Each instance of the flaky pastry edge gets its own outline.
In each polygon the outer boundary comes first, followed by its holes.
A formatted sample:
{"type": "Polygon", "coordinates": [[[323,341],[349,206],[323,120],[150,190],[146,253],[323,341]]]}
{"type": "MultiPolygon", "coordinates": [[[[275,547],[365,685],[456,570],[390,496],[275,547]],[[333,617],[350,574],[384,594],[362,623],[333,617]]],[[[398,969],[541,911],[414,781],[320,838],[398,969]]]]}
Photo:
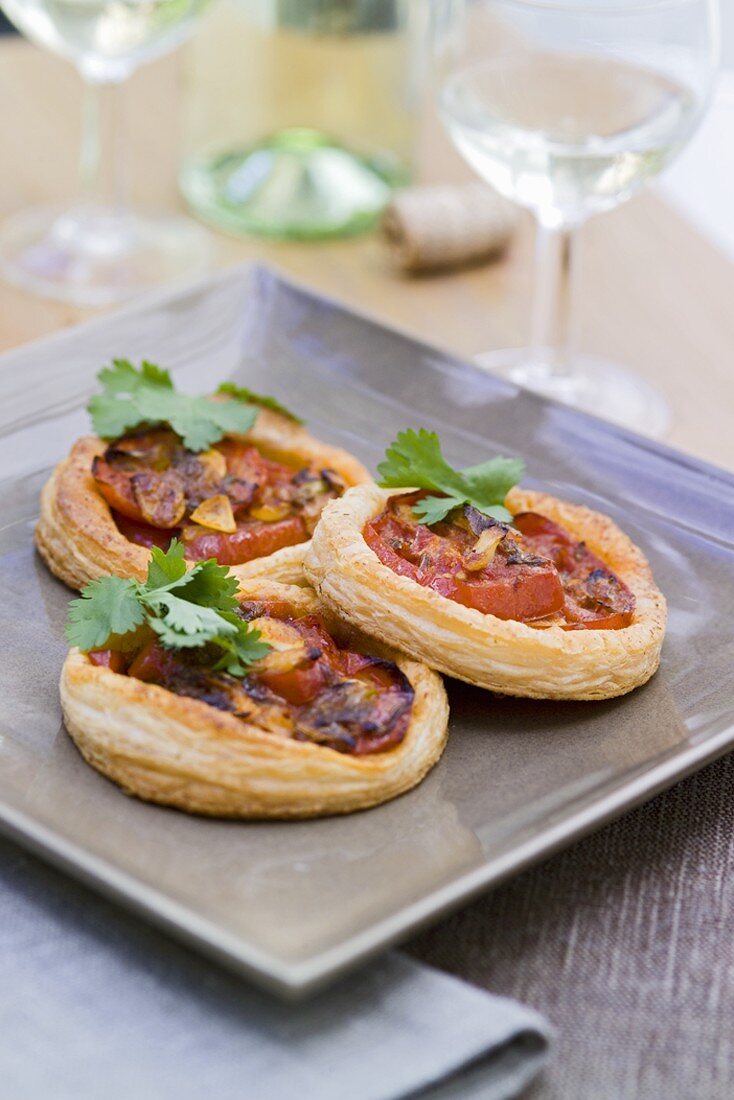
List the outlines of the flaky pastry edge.
{"type": "MultiPolygon", "coordinates": [[[[315,817],[363,810],[396,797],[418,784],[441,756],[447,737],[448,705],[441,677],[423,665],[367,640],[367,651],[394,659],[416,692],[409,726],[402,743],[384,752],[363,756],[352,756],[310,743],[278,737],[196,699],[188,698],[96,665],[77,649],[70,650],[62,669],[60,689],[65,725],[86,761],[130,795],[195,814],[242,819],[282,819],[315,817]]],[[[366,640],[322,608],[312,589],[269,582],[249,581],[240,586],[243,599],[277,598],[304,612],[322,611],[327,626],[340,636],[366,640]]]]}
{"type": "Polygon", "coordinates": [[[617,697],[646,682],[658,668],[666,621],[666,601],[656,585],[644,554],[610,518],[583,506],[568,503],[547,494],[521,489],[513,489],[505,502],[512,513],[533,510],[560,524],[575,538],[583,541],[630,587],[637,601],[633,624],[618,630],[564,630],[558,626],[540,629],[520,622],[503,620],[463,606],[389,569],[366,544],[362,532],[366,523],[382,511],[393,492],[368,484],[353,488],[325,508],[304,561],[304,572],[324,603],[367,634],[379,638],[445,674],[498,693],[535,698],[591,700],[617,697]]]}
{"type": "MultiPolygon", "coordinates": [[[[150,551],[129,541],[117,528],[108,505],[98,490],[91,471],[93,458],[104,453],[107,444],[95,436],[84,436],[74,444],[69,455],[58,464],[42,490],[40,514],[35,534],[37,548],[51,571],[71,588],[80,589],[90,581],[111,574],[143,580],[147,573],[150,551]]],[[[261,448],[267,456],[284,461],[302,461],[333,469],[350,486],[370,480],[368,472],[356,458],[343,450],[323,443],[293,421],[268,409],[260,409],[254,427],[244,435],[230,434],[228,438],[242,439],[261,448]]],[[[284,583],[303,584],[302,564],[308,541],[231,568],[231,573],[239,579],[265,577],[284,583]]]]}

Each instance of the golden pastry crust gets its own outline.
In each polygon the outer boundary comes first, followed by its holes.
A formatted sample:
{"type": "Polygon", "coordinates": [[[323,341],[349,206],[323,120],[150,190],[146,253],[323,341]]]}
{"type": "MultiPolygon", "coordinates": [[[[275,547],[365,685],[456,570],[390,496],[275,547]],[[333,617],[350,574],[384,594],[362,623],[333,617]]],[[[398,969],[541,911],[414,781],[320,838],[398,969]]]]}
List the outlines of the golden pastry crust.
{"type": "Polygon", "coordinates": [[[519,622],[503,620],[460,605],[384,566],[361,535],[366,522],[381,512],[393,492],[368,484],[348,491],[340,500],[331,502],[323,512],[304,563],[306,575],[324,603],[367,634],[388,640],[390,644],[446,674],[499,693],[538,698],[592,700],[619,696],[646,682],[658,668],[666,620],[666,601],[656,586],[644,555],[607,516],[544,494],[518,489],[511,490],[506,502],[511,512],[534,510],[563,526],[575,539],[582,540],[627,584],[637,598],[633,624],[621,629],[563,630],[559,625],[542,629],[519,622]]]}
{"type": "MultiPolygon", "coordinates": [[[[448,705],[441,677],[424,666],[404,657],[392,655],[416,692],[409,726],[402,743],[381,753],[356,757],[327,748],[270,734],[238,718],[201,702],[95,665],[77,649],[69,651],[61,676],[61,702],[67,729],[87,762],[132,795],[193,813],[234,818],[304,818],[352,812],[385,802],[415,786],[438,760],[447,740],[448,705]]],[[[296,610],[323,612],[326,625],[343,639],[361,637],[323,611],[312,589],[261,582],[242,585],[242,598],[284,600],[296,610]]],[[[368,642],[368,651],[388,655],[384,648],[368,642]]]]}
{"type": "MultiPolygon", "coordinates": [[[[106,444],[95,436],[78,439],[67,458],[58,464],[42,491],[40,516],[36,531],[36,546],[52,572],[72,588],[80,589],[91,580],[110,574],[145,579],[150,551],[131,542],[118,530],[107,503],[98,491],[91,470],[93,459],[104,452],[106,444]]],[[[301,461],[333,469],[350,487],[370,480],[368,472],[356,458],[344,451],[321,442],[292,420],[266,409],[260,409],[255,426],[246,435],[232,437],[246,440],[261,449],[266,456],[285,462],[301,461]]],[[[286,583],[303,583],[302,562],[308,543],[304,542],[241,565],[231,567],[231,573],[240,579],[266,577],[286,583]]]]}

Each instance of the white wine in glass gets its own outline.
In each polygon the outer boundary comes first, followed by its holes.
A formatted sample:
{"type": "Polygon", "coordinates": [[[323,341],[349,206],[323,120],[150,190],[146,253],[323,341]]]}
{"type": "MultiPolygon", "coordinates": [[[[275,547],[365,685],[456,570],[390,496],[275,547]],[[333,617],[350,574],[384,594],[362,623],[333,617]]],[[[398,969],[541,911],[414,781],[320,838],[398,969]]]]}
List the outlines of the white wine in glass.
{"type": "Polygon", "coordinates": [[[441,116],[457,148],[478,174],[502,194],[535,212],[539,224],[537,289],[530,348],[494,352],[480,358],[483,364],[523,385],[651,435],[663,434],[668,422],[667,407],[657,393],[632,374],[614,364],[573,353],[568,338],[573,231],[589,216],[612,208],[627,199],[664,168],[688,140],[701,117],[715,75],[718,53],[718,20],[715,0],[570,0],[485,0],[462,6],[459,35],[456,20],[443,56],[445,78],[440,97],[441,116]]]}
{"type": "Polygon", "coordinates": [[[44,208],[18,212],[0,228],[0,270],[6,279],[36,292],[78,305],[105,305],[128,298],[151,286],[206,270],[211,256],[208,235],[189,219],[178,216],[147,216],[128,210],[124,188],[125,167],[117,117],[116,88],[142,63],[171,51],[189,35],[206,0],[0,0],[0,5],[11,20],[31,41],[73,62],[86,84],[86,97],[81,157],[82,194],[77,204],[66,211],[44,208]]]}

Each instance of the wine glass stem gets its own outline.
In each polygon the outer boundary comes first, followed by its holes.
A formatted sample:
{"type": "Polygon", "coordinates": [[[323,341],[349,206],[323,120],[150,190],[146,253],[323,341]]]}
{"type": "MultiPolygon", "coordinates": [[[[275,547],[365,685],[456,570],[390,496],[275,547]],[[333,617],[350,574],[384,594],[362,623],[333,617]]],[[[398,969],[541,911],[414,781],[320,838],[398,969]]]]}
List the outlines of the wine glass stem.
{"type": "Polygon", "coordinates": [[[540,377],[567,377],[572,373],[570,359],[572,295],[576,248],[576,230],[574,226],[547,222],[539,217],[537,228],[536,245],[535,291],[531,323],[531,347],[533,351],[533,364],[540,377]]]}
{"type": "Polygon", "coordinates": [[[119,82],[102,82],[85,78],[80,159],[81,188],[83,205],[91,211],[121,217],[127,212],[127,178],[123,140],[119,82]]]}

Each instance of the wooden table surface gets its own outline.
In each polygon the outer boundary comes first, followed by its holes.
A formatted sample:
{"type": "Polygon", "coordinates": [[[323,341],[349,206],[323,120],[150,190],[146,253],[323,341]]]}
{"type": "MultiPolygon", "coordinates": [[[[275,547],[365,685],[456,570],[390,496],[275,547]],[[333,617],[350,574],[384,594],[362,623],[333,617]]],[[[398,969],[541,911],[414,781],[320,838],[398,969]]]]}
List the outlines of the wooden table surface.
{"type": "MultiPolygon", "coordinates": [[[[729,261],[654,195],[648,193],[616,211],[592,220],[583,232],[577,312],[578,346],[627,364],[660,388],[673,408],[670,443],[717,463],[734,469],[734,433],[731,429],[734,398],[734,269],[729,261]]],[[[529,222],[505,259],[470,271],[410,280],[391,272],[385,251],[375,237],[321,244],[290,244],[216,237],[217,263],[222,266],[250,259],[265,260],[308,285],[429,342],[459,354],[523,344],[527,338],[532,272],[532,227],[529,222]]],[[[0,98],[6,106],[2,120],[3,170],[0,176],[0,217],[37,202],[69,202],[74,198],[82,87],[71,66],[17,39],[0,44],[0,98]]],[[[170,58],[142,69],[125,90],[132,193],[135,201],[150,208],[168,209],[181,204],[176,193],[180,59],[170,58]]],[[[90,313],[36,298],[0,283],[0,349],[9,348],[81,320],[90,313]]],[[[469,179],[469,173],[434,124],[423,136],[419,178],[437,180],[469,179]]]]}

